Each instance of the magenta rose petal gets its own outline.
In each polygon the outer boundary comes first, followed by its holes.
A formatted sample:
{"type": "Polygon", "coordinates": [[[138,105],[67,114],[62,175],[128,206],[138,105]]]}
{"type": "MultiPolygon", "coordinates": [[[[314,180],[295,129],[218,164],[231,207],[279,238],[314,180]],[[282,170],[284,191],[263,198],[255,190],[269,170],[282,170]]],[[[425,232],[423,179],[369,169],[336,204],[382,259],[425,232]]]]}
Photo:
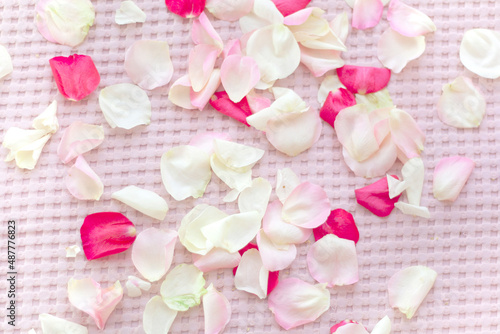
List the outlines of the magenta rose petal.
{"type": "Polygon", "coordinates": [[[358,94],[367,94],[376,92],[381,90],[388,85],[391,75],[391,71],[385,68],[369,67],[346,65],[336,70],[340,81],[351,93],[358,94]]]}
{"type": "Polygon", "coordinates": [[[245,119],[252,114],[252,112],[246,97],[243,98],[240,102],[236,103],[231,100],[228,95],[224,90],[220,92],[216,92],[212,98],[209,102],[212,107],[223,114],[228,116],[244,124],[249,127],[250,126],[245,119]]]}
{"type": "Polygon", "coordinates": [[[334,123],[337,116],[340,111],[348,107],[354,106],[356,104],[356,100],[354,94],[343,88],[338,88],[335,92],[331,91],[328,95],[326,100],[320,110],[320,116],[322,119],[333,127],[334,127],[334,123]]]}
{"type": "Polygon", "coordinates": [[[326,222],[313,230],[314,236],[316,241],[328,234],[333,234],[341,238],[351,240],[356,244],[359,240],[359,232],[353,217],[352,214],[342,209],[331,210],[331,213],[326,222]]]}
{"type": "Polygon", "coordinates": [[[206,0],[166,0],[165,2],[168,9],[173,13],[185,18],[191,18],[199,16],[203,11],[205,7],[206,0]]]}
{"type": "MultiPolygon", "coordinates": [[[[370,211],[374,214],[380,217],[385,217],[389,215],[394,208],[396,202],[398,202],[400,195],[397,196],[391,199],[389,195],[389,190],[386,176],[374,183],[359,189],[355,189],[356,198],[357,202],[364,207],[370,211]]],[[[395,178],[398,178],[394,175],[391,175],[395,178]]]]}
{"type": "Polygon", "coordinates": [[[283,16],[287,16],[299,11],[300,10],[304,9],[311,1],[312,0],[272,0],[273,2],[276,6],[283,16]]]}

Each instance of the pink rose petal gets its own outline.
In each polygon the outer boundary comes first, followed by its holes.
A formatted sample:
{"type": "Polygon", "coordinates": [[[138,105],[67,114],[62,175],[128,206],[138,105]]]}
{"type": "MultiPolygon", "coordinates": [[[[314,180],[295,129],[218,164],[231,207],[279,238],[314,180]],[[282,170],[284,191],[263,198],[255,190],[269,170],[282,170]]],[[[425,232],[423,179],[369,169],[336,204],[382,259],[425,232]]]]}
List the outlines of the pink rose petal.
{"type": "Polygon", "coordinates": [[[254,59],[250,57],[237,55],[231,55],[224,60],[221,66],[221,82],[226,92],[232,101],[238,103],[249,93],[260,80],[260,71],[258,66],[254,59]]]}
{"type": "Polygon", "coordinates": [[[78,156],[75,163],[68,171],[68,173],[65,179],[66,185],[70,193],[76,198],[82,200],[99,200],[103,193],[104,185],[99,177],[91,168],[82,156],[78,156]]]}
{"type": "Polygon", "coordinates": [[[317,227],[325,222],[330,214],[330,203],[327,194],[320,186],[307,182],[303,182],[292,191],[283,204],[282,216],[283,220],[297,226],[304,228],[313,228],[317,227]]]}
{"type": "Polygon", "coordinates": [[[416,157],[420,157],[420,153],[424,150],[425,135],[411,115],[402,110],[394,108],[390,113],[390,126],[392,139],[394,143],[407,159],[411,159],[416,157]]]}
{"type": "Polygon", "coordinates": [[[384,6],[381,0],[355,0],[353,9],[352,24],[353,27],[362,30],[375,27],[379,22],[382,16],[384,6]]]}
{"type": "MultiPolygon", "coordinates": [[[[380,217],[385,217],[389,215],[394,208],[394,204],[398,201],[401,195],[399,195],[391,199],[389,195],[389,191],[388,182],[386,176],[374,183],[359,189],[355,190],[356,199],[358,203],[370,211],[374,214],[380,217]]],[[[398,177],[394,175],[391,177],[398,179],[398,177]]]]}
{"type": "Polygon", "coordinates": [[[207,84],[214,69],[217,58],[220,52],[219,48],[215,46],[207,44],[198,44],[190,51],[189,58],[189,64],[188,73],[191,86],[194,92],[200,92],[207,84]]]}
{"type": "Polygon", "coordinates": [[[207,288],[207,292],[202,298],[204,316],[205,330],[205,334],[217,334],[223,332],[225,327],[229,322],[231,318],[231,306],[227,298],[220,292],[215,289],[212,284],[207,288]]]}
{"type": "Polygon", "coordinates": [[[283,221],[282,216],[282,210],[283,206],[279,200],[276,200],[268,205],[266,212],[263,218],[263,229],[266,235],[273,243],[282,245],[293,244],[299,244],[305,242],[310,236],[313,230],[300,227],[287,222],[283,221]]]}
{"type": "Polygon", "coordinates": [[[341,57],[341,51],[309,48],[299,44],[301,52],[301,63],[308,68],[315,77],[319,77],[331,70],[337,69],[344,66],[345,62],[341,57]]]}
{"type": "Polygon", "coordinates": [[[276,6],[283,16],[287,16],[305,8],[311,1],[312,0],[272,0],[273,2],[276,6]]]}
{"type": "Polygon", "coordinates": [[[220,77],[220,70],[215,68],[212,72],[207,83],[200,92],[196,92],[191,88],[190,94],[191,104],[199,110],[203,110],[208,103],[209,103],[210,99],[218,88],[221,82],[220,77]]]}
{"type": "Polygon", "coordinates": [[[136,230],[133,223],[120,213],[112,212],[101,212],[88,215],[85,219],[80,231],[83,250],[88,260],[92,260],[126,251],[132,244],[136,238],[136,230]]]}
{"type": "Polygon", "coordinates": [[[291,265],[297,256],[297,249],[294,244],[282,245],[277,245],[267,236],[263,230],[260,230],[256,237],[264,268],[270,271],[279,271],[285,269],[291,265]]]}
{"type": "Polygon", "coordinates": [[[168,95],[168,99],[175,105],[185,109],[198,109],[192,105],[191,100],[191,91],[192,93],[191,85],[188,74],[187,74],[177,79],[171,86],[168,95]]]}
{"type": "Polygon", "coordinates": [[[104,134],[102,126],[87,124],[80,121],[74,121],[64,132],[61,141],[58,146],[57,153],[60,159],[63,163],[67,163],[79,156],[93,149],[101,144],[104,139],[104,134]]]}
{"type": "MultiPolygon", "coordinates": [[[[233,39],[226,42],[223,51],[223,55],[224,59],[232,55],[242,55],[241,47],[242,49],[241,41],[237,39],[233,39]]],[[[219,0],[215,0],[213,1],[217,1],[219,0]]]]}
{"type": "Polygon", "coordinates": [[[332,334],[369,334],[369,332],[360,324],[354,321],[350,320],[345,320],[331,327],[330,332],[332,334]]]}
{"type": "Polygon", "coordinates": [[[192,254],[193,264],[200,270],[206,273],[212,271],[219,269],[229,269],[237,267],[241,259],[241,256],[238,252],[234,253],[230,253],[226,250],[219,248],[214,248],[205,255],[192,254]]]}
{"type": "Polygon", "coordinates": [[[427,15],[422,12],[403,3],[398,0],[391,0],[387,14],[387,18],[392,29],[405,36],[410,37],[422,36],[428,33],[436,31],[436,27],[432,20],[427,15]]]}
{"type": "Polygon", "coordinates": [[[388,85],[391,75],[391,71],[385,68],[369,67],[346,65],[337,69],[337,74],[341,82],[351,93],[358,94],[367,94],[376,92],[381,90],[388,85]]]}
{"type": "Polygon", "coordinates": [[[441,159],[435,168],[433,184],[433,193],[435,198],[442,201],[455,201],[467,182],[475,166],[475,162],[465,157],[455,156],[441,159]]]}
{"type": "Polygon", "coordinates": [[[193,41],[196,45],[203,44],[212,45],[217,47],[221,52],[223,48],[223,42],[220,36],[215,30],[212,25],[205,13],[202,12],[198,18],[194,19],[191,32],[191,36],[193,41]]]}
{"type": "Polygon", "coordinates": [[[251,91],[246,97],[249,106],[252,113],[256,113],[262,110],[271,106],[271,100],[263,96],[257,94],[253,91],[251,91]]]}
{"type": "Polygon", "coordinates": [[[236,103],[231,100],[228,95],[224,90],[220,92],[216,92],[212,98],[209,102],[212,107],[223,114],[228,116],[244,124],[249,127],[250,126],[245,119],[252,114],[251,110],[246,97],[243,98],[240,102],[236,103]]]}
{"type": "Polygon", "coordinates": [[[359,240],[359,232],[353,217],[352,214],[342,209],[337,209],[331,211],[330,215],[325,223],[312,230],[316,241],[328,234],[333,234],[341,238],[351,240],[356,244],[359,240]]]}
{"type": "Polygon", "coordinates": [[[91,57],[90,56],[73,54],[75,55],[67,57],[55,57],[49,60],[50,66],[59,91],[65,98],[74,101],[79,101],[91,94],[98,86],[100,82],[100,76],[91,57]]]}
{"type": "Polygon", "coordinates": [[[169,10],[173,13],[185,18],[191,18],[199,16],[203,11],[205,7],[206,0],[166,0],[166,5],[169,10]]]}
{"type": "Polygon", "coordinates": [[[331,91],[328,95],[326,100],[323,105],[320,111],[320,116],[322,119],[333,127],[334,127],[334,123],[337,116],[340,111],[348,107],[352,106],[356,104],[356,100],[354,94],[343,88],[338,88],[335,92],[331,91]]]}

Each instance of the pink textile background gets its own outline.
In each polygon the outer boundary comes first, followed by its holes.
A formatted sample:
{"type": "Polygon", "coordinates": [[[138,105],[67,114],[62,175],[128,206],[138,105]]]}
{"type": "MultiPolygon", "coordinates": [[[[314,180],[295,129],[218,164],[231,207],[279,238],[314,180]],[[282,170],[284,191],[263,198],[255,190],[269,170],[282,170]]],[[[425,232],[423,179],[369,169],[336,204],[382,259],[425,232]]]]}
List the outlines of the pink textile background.
{"type": "MultiPolygon", "coordinates": [[[[13,59],[14,73],[0,82],[0,138],[11,125],[29,129],[32,120],[55,98],[59,104],[58,116],[61,128],[46,145],[34,171],[21,170],[12,163],[0,162],[0,216],[0,333],[26,333],[31,327],[41,333],[38,314],[48,313],[88,326],[89,333],[99,333],[91,317],[70,306],[65,286],[70,278],[91,277],[106,287],[119,279],[124,286],[128,275],[138,275],[130,259],[131,251],[90,262],[81,253],[74,259],[65,257],[65,247],[79,243],[79,229],[86,215],[102,211],[120,211],[135,223],[139,231],[149,227],[176,228],[185,214],[197,203],[207,203],[233,214],[237,209],[235,205],[221,203],[227,188],[214,176],[203,199],[175,202],[161,184],[160,156],[171,147],[186,144],[195,134],[207,131],[227,132],[238,142],[266,149],[266,154],[254,169],[254,175],[268,178],[274,185],[277,168],[291,167],[301,178],[322,185],[330,197],[332,208],[343,208],[353,213],[361,234],[358,246],[360,281],[352,286],[331,289],[331,309],[313,323],[288,331],[292,333],[329,333],[330,326],[345,319],[356,319],[371,330],[379,318],[389,314],[395,334],[468,333],[500,333],[499,294],[499,184],[498,147],[500,143],[500,107],[499,82],[480,78],[465,70],[458,58],[459,45],[465,29],[481,27],[500,30],[500,4],[494,0],[465,0],[405,1],[431,16],[439,29],[426,37],[427,49],[424,55],[392,78],[388,87],[396,104],[413,115],[427,136],[426,148],[423,157],[427,169],[422,204],[429,207],[433,218],[428,220],[409,217],[395,211],[387,218],[378,218],[356,203],[353,190],[373,182],[353,175],[343,162],[340,146],[331,127],[325,125],[320,140],[308,151],[292,159],[273,149],[262,134],[216,112],[209,106],[203,112],[182,110],[167,101],[169,85],[147,93],[153,104],[152,124],[128,130],[110,129],[97,105],[99,90],[109,85],[130,81],[123,68],[125,51],[136,39],[168,40],[175,69],[173,81],[187,72],[188,53],[193,45],[190,38],[190,21],[168,12],[162,0],[135,0],[147,15],[147,23],[119,26],[114,23],[114,12],[119,6],[119,0],[93,0],[97,13],[96,22],[84,43],[75,48],[48,43],[38,32],[34,24],[35,0],[0,1],[0,44],[6,46],[13,59]],[[106,138],[102,145],[84,156],[106,185],[102,200],[97,202],[78,201],[65,189],[64,178],[68,167],[58,160],[56,149],[64,129],[76,120],[104,125],[106,138]],[[435,111],[442,85],[462,74],[471,77],[482,89],[487,99],[487,115],[478,130],[458,130],[440,122],[435,111]],[[78,103],[67,101],[58,93],[48,61],[51,57],[74,53],[91,55],[101,75],[100,87],[86,99],[78,103]],[[436,284],[411,321],[388,305],[386,286],[388,279],[401,268],[417,264],[430,266],[439,273],[436,284]],[[441,158],[449,155],[463,155],[473,159],[477,166],[458,200],[453,204],[439,202],[432,197],[432,175],[434,167],[441,158]],[[164,222],[159,222],[111,199],[111,193],[129,185],[135,185],[155,191],[167,200],[171,208],[164,222]],[[7,222],[10,218],[17,221],[17,327],[6,325],[7,222]]],[[[234,310],[225,333],[275,333],[284,332],[276,323],[264,300],[234,289],[231,270],[222,270],[206,275],[207,280],[228,297],[234,310]]],[[[125,297],[108,320],[104,333],[142,333],[142,312],[147,301],[160,290],[157,282],[150,291],[137,298],[125,297]]],[[[383,19],[375,29],[351,32],[344,57],[349,64],[380,66],[376,56],[377,37],[388,27],[385,11],[383,19]]],[[[301,65],[294,75],[276,85],[292,88],[314,107],[318,109],[317,92],[322,78],[315,78],[301,65]]],[[[198,307],[179,314],[171,329],[171,333],[203,333],[203,310],[198,307]]],[[[298,258],[281,276],[298,277],[312,283],[305,260],[309,243],[299,247],[298,258]]],[[[351,15],[352,11],[343,0],[313,0],[311,5],[325,9],[328,20],[345,10],[351,15]]],[[[224,41],[241,36],[238,24],[214,20],[214,25],[224,41]]],[[[178,243],[173,264],[192,261],[188,252],[178,243]]],[[[398,174],[401,166],[397,164],[391,171],[398,174]]],[[[0,153],[2,160],[8,152],[2,147],[0,153]]]]}

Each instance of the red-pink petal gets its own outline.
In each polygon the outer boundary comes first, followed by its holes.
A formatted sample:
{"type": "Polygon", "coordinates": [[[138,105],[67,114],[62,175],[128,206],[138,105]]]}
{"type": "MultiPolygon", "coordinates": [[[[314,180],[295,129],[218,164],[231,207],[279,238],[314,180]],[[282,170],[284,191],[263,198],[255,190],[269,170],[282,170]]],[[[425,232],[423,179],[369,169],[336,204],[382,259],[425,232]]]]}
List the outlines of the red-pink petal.
{"type": "Polygon", "coordinates": [[[361,30],[375,27],[379,22],[382,16],[384,6],[381,0],[356,0],[353,8],[352,25],[353,27],[361,30]]]}
{"type": "Polygon", "coordinates": [[[355,321],[349,320],[345,320],[331,327],[330,332],[332,334],[369,334],[368,332],[362,325],[355,321]]]}
{"type": "Polygon", "coordinates": [[[206,0],[166,0],[166,5],[169,10],[175,14],[185,18],[190,18],[199,16],[203,11],[205,7],[206,0]]]}
{"type": "Polygon", "coordinates": [[[83,249],[88,260],[91,260],[119,253],[127,250],[132,244],[136,237],[136,230],[133,223],[120,213],[112,212],[102,212],[89,215],[86,217],[80,231],[83,249]]]}
{"type": "Polygon", "coordinates": [[[333,127],[334,127],[334,123],[337,116],[340,111],[348,107],[356,105],[356,100],[354,94],[343,88],[340,88],[335,91],[336,92],[330,91],[325,102],[320,110],[320,116],[322,119],[333,127]]]}
{"type": "Polygon", "coordinates": [[[212,98],[209,102],[212,107],[223,114],[233,118],[249,127],[249,125],[246,120],[247,116],[253,115],[249,105],[246,96],[240,102],[236,103],[230,100],[229,95],[224,91],[220,92],[216,92],[212,98]]]}
{"type": "Polygon", "coordinates": [[[73,54],[75,55],[67,57],[55,57],[49,60],[53,75],[60,93],[66,98],[71,100],[78,101],[90,95],[98,86],[100,82],[100,76],[91,57],[90,56],[73,54]]]}
{"type": "Polygon", "coordinates": [[[356,244],[359,240],[359,232],[353,217],[352,214],[342,209],[331,210],[331,213],[326,222],[318,227],[313,229],[314,236],[316,241],[328,234],[333,234],[341,238],[351,240],[356,244]]]}
{"type": "Polygon", "coordinates": [[[376,92],[381,90],[388,85],[391,75],[391,71],[385,68],[369,67],[346,65],[341,68],[337,69],[337,72],[339,79],[342,83],[351,93],[358,94],[367,94],[376,92]]]}
{"type": "MultiPolygon", "coordinates": [[[[386,176],[374,183],[359,189],[355,190],[356,199],[358,203],[370,211],[374,214],[380,217],[385,217],[389,215],[394,208],[394,204],[399,200],[400,195],[397,196],[391,199],[389,196],[389,190],[386,176]]],[[[398,179],[396,175],[391,176],[398,179]]]]}
{"type": "Polygon", "coordinates": [[[330,328],[330,332],[331,334],[335,333],[335,331],[341,327],[346,325],[349,324],[357,324],[357,322],[352,320],[345,320],[338,323],[330,328]]]}
{"type": "Polygon", "coordinates": [[[272,0],[275,5],[276,5],[277,9],[281,12],[283,16],[287,16],[305,8],[311,1],[312,0],[272,0]]]}

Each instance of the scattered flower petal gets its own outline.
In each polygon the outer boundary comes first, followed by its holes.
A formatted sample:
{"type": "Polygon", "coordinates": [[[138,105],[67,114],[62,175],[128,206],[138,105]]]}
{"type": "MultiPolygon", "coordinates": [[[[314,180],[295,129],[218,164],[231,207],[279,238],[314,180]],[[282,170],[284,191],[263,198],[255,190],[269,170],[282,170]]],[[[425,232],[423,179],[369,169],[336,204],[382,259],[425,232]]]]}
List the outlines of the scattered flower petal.
{"type": "Polygon", "coordinates": [[[143,328],[146,334],[165,334],[169,332],[170,328],[174,321],[176,317],[178,312],[170,308],[165,304],[160,296],[153,296],[148,302],[145,307],[143,315],[143,328]]]}
{"type": "Polygon", "coordinates": [[[2,145],[10,151],[4,161],[11,161],[15,159],[16,165],[20,168],[32,170],[36,165],[43,149],[45,145],[52,135],[45,130],[26,130],[15,127],[11,127],[6,131],[2,145]]]}
{"type": "Polygon", "coordinates": [[[401,193],[407,189],[406,181],[400,181],[398,177],[395,175],[387,175],[386,178],[388,183],[389,197],[390,198],[392,199],[400,195],[401,193]]]}
{"type": "Polygon", "coordinates": [[[433,192],[435,198],[442,201],[455,201],[467,182],[475,166],[475,162],[468,158],[464,157],[455,156],[441,159],[434,169],[433,192]]]}
{"type": "Polygon", "coordinates": [[[310,0],[299,0],[295,1],[285,0],[272,0],[273,2],[276,6],[283,16],[287,16],[299,11],[305,8],[312,1],[310,0]]]}
{"type": "Polygon", "coordinates": [[[103,194],[104,186],[99,176],[93,171],[81,154],[76,160],[74,165],[68,170],[65,180],[66,186],[69,192],[76,198],[82,200],[99,200],[103,194]]]}
{"type": "Polygon", "coordinates": [[[345,108],[353,106],[357,104],[354,94],[343,88],[340,88],[335,91],[331,91],[328,95],[320,111],[320,117],[326,122],[333,127],[336,118],[339,112],[345,108]]]}
{"type": "Polygon", "coordinates": [[[57,113],[57,109],[58,105],[55,99],[43,112],[34,119],[32,125],[34,129],[47,131],[45,132],[50,133],[54,133],[58,131],[59,127],[58,119],[56,115],[57,113]]]}
{"type": "Polygon", "coordinates": [[[141,296],[142,295],[142,291],[149,291],[151,287],[151,283],[148,282],[134,276],[128,276],[128,279],[126,283],[127,292],[127,296],[132,298],[141,296]]]}
{"type": "Polygon", "coordinates": [[[229,134],[223,133],[209,132],[205,132],[207,133],[202,133],[195,136],[190,140],[189,145],[194,146],[203,150],[209,155],[212,155],[214,152],[214,139],[219,139],[229,141],[231,141],[231,137],[229,134]]]}
{"type": "Polygon", "coordinates": [[[359,232],[353,217],[352,214],[342,209],[335,209],[337,210],[332,210],[326,222],[316,228],[313,229],[314,236],[316,241],[322,238],[328,234],[333,234],[339,237],[344,239],[351,240],[356,244],[359,240],[359,232]]]}
{"type": "Polygon", "coordinates": [[[281,327],[287,330],[305,324],[315,321],[319,317],[330,308],[330,292],[325,288],[327,284],[322,284],[312,285],[296,278],[287,278],[280,281],[274,290],[270,294],[268,300],[269,308],[274,315],[276,320],[281,327]]]}
{"type": "Polygon", "coordinates": [[[213,171],[219,178],[222,181],[230,188],[235,191],[229,193],[230,200],[234,201],[237,197],[241,191],[250,186],[252,181],[252,170],[244,167],[243,171],[234,169],[226,165],[218,158],[216,154],[212,154],[210,161],[210,165],[213,171]]]}
{"type": "Polygon", "coordinates": [[[264,267],[260,253],[257,249],[250,249],[243,254],[235,275],[234,282],[236,289],[250,293],[255,295],[262,299],[266,298],[267,294],[269,271],[264,267]]]}
{"type": "Polygon", "coordinates": [[[351,93],[360,94],[367,94],[376,92],[381,90],[388,85],[391,75],[391,71],[385,68],[369,67],[346,65],[336,70],[340,81],[351,93]]]}
{"type": "MultiPolygon", "coordinates": [[[[346,3],[352,8],[353,8],[356,0],[345,0],[346,3]]],[[[382,0],[382,4],[385,6],[392,0],[382,0]]]]}
{"type": "Polygon", "coordinates": [[[424,53],[426,45],[425,38],[424,36],[411,37],[407,37],[389,28],[380,36],[378,44],[378,58],[383,65],[395,73],[400,73],[406,66],[409,62],[418,58],[424,53]]]}
{"type": "Polygon", "coordinates": [[[124,25],[134,23],[144,23],[146,20],[146,14],[132,1],[127,0],[120,3],[120,8],[116,11],[115,16],[115,22],[119,25],[124,25]]]}
{"type": "Polygon", "coordinates": [[[57,154],[62,162],[67,164],[68,163],[77,157],[93,149],[101,144],[104,139],[104,134],[103,127],[99,125],[86,124],[80,121],[74,121],[64,132],[62,138],[57,150],[57,154]]]}
{"type": "Polygon", "coordinates": [[[203,11],[205,7],[206,0],[166,0],[166,5],[169,10],[173,13],[182,17],[187,18],[191,18],[199,16],[203,11]]]}
{"type": "Polygon", "coordinates": [[[330,203],[327,194],[320,186],[307,182],[303,182],[292,191],[283,204],[282,217],[284,221],[303,228],[315,228],[324,223],[330,214],[330,203]]]}
{"type": "MultiPolygon", "coordinates": [[[[388,183],[388,177],[385,177],[367,186],[355,190],[356,199],[358,203],[367,209],[374,214],[380,217],[385,217],[389,215],[392,211],[396,202],[398,202],[400,195],[398,195],[392,198],[389,195],[390,191],[388,183]]],[[[393,177],[397,179],[394,175],[393,177]]]]}
{"type": "Polygon", "coordinates": [[[92,260],[126,251],[132,244],[136,238],[136,230],[133,223],[120,213],[112,212],[101,212],[88,215],[85,219],[80,229],[82,244],[84,252],[88,260],[92,260]]]}
{"type": "MultiPolygon", "coordinates": [[[[54,316],[46,313],[41,313],[38,318],[41,324],[42,333],[47,334],[69,333],[74,334],[88,334],[87,328],[79,324],[60,318],[54,316]]],[[[33,333],[35,331],[32,329],[33,333]]]]}
{"type": "Polygon", "coordinates": [[[250,92],[260,79],[260,73],[258,65],[253,58],[239,55],[229,55],[224,61],[221,66],[221,82],[231,101],[238,103],[250,92]]]}
{"type": "Polygon", "coordinates": [[[268,239],[270,239],[274,245],[281,245],[286,247],[291,244],[299,244],[304,242],[309,238],[312,233],[312,230],[308,228],[303,228],[284,221],[282,218],[282,210],[283,206],[279,200],[276,200],[270,203],[263,218],[263,229],[268,239]]]}
{"type": "Polygon", "coordinates": [[[402,269],[392,276],[388,283],[389,302],[392,308],[397,308],[410,319],[411,319],[429,292],[432,288],[437,277],[437,272],[430,268],[423,266],[413,266],[402,269]]]}
{"type": "Polygon", "coordinates": [[[197,18],[193,20],[191,35],[193,41],[196,45],[203,44],[215,46],[219,50],[219,54],[224,48],[222,39],[213,27],[210,21],[203,11],[197,18]]]}
{"type": "Polygon", "coordinates": [[[154,192],[134,186],[128,186],[113,193],[111,197],[129,206],[146,215],[159,220],[164,220],[169,209],[165,200],[154,192]]]}
{"type": "Polygon", "coordinates": [[[123,290],[120,281],[116,281],[113,285],[105,289],[101,289],[100,284],[89,278],[79,280],[71,278],[68,283],[68,297],[71,304],[76,308],[90,315],[94,320],[97,326],[100,330],[104,329],[107,320],[117,305],[123,299],[123,290]]]}
{"type": "Polygon", "coordinates": [[[231,168],[238,169],[249,169],[253,167],[263,156],[265,152],[264,150],[225,140],[215,139],[214,142],[214,151],[218,158],[227,166],[231,168]]]}
{"type": "Polygon", "coordinates": [[[219,269],[229,269],[238,266],[241,259],[241,255],[238,252],[230,253],[227,250],[219,248],[213,248],[205,255],[193,254],[193,264],[199,269],[205,273],[219,269]]]}
{"type": "Polygon", "coordinates": [[[75,258],[77,254],[81,252],[81,248],[77,245],[74,245],[66,247],[66,257],[69,258],[75,258]]]}
{"type": "Polygon", "coordinates": [[[371,334],[390,334],[391,332],[391,322],[388,316],[387,315],[379,321],[372,330],[371,334]]]}
{"type": "Polygon", "coordinates": [[[254,4],[254,0],[207,0],[206,8],[212,15],[218,19],[228,21],[236,21],[248,14],[252,11],[254,4]]]}
{"type": "Polygon", "coordinates": [[[204,288],[205,284],[205,280],[201,271],[193,265],[189,264],[182,264],[177,266],[169,272],[161,286],[161,290],[160,292],[164,303],[173,310],[180,311],[186,311],[190,308],[199,305],[201,302],[201,297],[208,291],[204,288]]]}
{"type": "Polygon", "coordinates": [[[400,0],[391,0],[387,14],[387,18],[392,29],[405,36],[410,37],[422,36],[428,33],[436,31],[437,29],[430,17],[418,10],[405,4],[400,2],[400,0]]]}
{"type": "Polygon", "coordinates": [[[318,92],[318,101],[320,105],[323,105],[325,102],[329,93],[333,91],[335,91],[340,88],[344,88],[345,90],[345,87],[340,81],[337,75],[335,74],[333,75],[329,75],[325,77],[320,86],[318,92]]]}
{"type": "Polygon", "coordinates": [[[284,203],[286,199],[295,188],[301,183],[297,175],[289,168],[284,168],[277,171],[276,194],[281,202],[284,203]]]}
{"type": "Polygon", "coordinates": [[[268,205],[272,190],[272,185],[265,179],[260,177],[253,180],[251,186],[243,190],[240,194],[238,200],[238,207],[240,212],[243,213],[244,212],[257,211],[262,218],[266,211],[268,205]]]}
{"type": "Polygon", "coordinates": [[[395,207],[397,208],[403,213],[407,215],[410,215],[415,217],[430,218],[430,213],[427,207],[424,207],[403,202],[399,201],[399,202],[395,203],[395,207]]]}
{"type": "Polygon", "coordinates": [[[409,159],[419,157],[424,148],[425,136],[418,126],[418,125],[411,115],[404,111],[396,108],[393,108],[390,112],[389,122],[390,126],[391,136],[394,143],[403,154],[409,159]]]}
{"type": "Polygon", "coordinates": [[[238,121],[248,126],[251,126],[247,123],[246,118],[251,115],[252,115],[252,111],[248,103],[247,97],[243,97],[239,103],[235,103],[230,99],[228,94],[224,91],[215,93],[209,102],[212,107],[223,114],[233,118],[238,121]]]}
{"type": "Polygon", "coordinates": [[[297,250],[295,244],[278,245],[273,242],[266,234],[262,228],[257,235],[257,242],[262,259],[262,262],[265,268],[270,271],[277,271],[282,270],[290,266],[292,262],[296,259],[297,255],[297,250]]]}
{"type": "Polygon", "coordinates": [[[367,330],[366,330],[364,326],[356,322],[349,320],[345,320],[331,327],[330,332],[332,334],[369,334],[367,330]]]}
{"type": "Polygon", "coordinates": [[[362,30],[372,28],[376,26],[379,22],[382,16],[384,6],[381,0],[355,0],[353,8],[352,24],[353,28],[356,28],[362,30]]]}
{"type": "Polygon", "coordinates": [[[347,12],[343,12],[343,13],[337,15],[330,23],[330,27],[333,33],[345,44],[349,33],[349,21],[348,17],[347,12]]]}
{"type": "Polygon", "coordinates": [[[219,86],[221,82],[220,72],[219,68],[212,71],[212,72],[206,85],[200,92],[196,92],[191,88],[190,94],[191,104],[195,107],[200,110],[200,111],[204,109],[219,86]]]}
{"type": "Polygon", "coordinates": [[[421,158],[414,158],[409,160],[403,165],[402,172],[403,179],[406,183],[406,193],[409,204],[416,205],[416,206],[420,205],[421,196],[423,187],[424,179],[425,168],[423,162],[421,158]]]}
{"type": "Polygon", "coordinates": [[[187,74],[178,79],[171,85],[168,96],[168,99],[175,105],[185,109],[198,109],[192,105],[191,98],[191,83],[187,74]]]}
{"type": "Polygon", "coordinates": [[[300,44],[301,56],[301,63],[305,65],[311,72],[315,77],[319,77],[331,70],[337,69],[342,67],[345,63],[341,56],[341,52],[339,51],[308,48],[300,44]]]}
{"type": "Polygon", "coordinates": [[[137,235],[137,237],[132,249],[132,262],[141,275],[151,282],[159,281],[168,271],[172,263],[175,246],[177,239],[177,232],[172,230],[163,230],[155,228],[148,228],[137,235]]]}
{"type": "Polygon", "coordinates": [[[220,292],[215,289],[212,283],[207,289],[207,293],[204,295],[202,300],[203,304],[203,308],[205,323],[205,334],[216,334],[221,333],[229,322],[231,318],[231,306],[227,298],[220,292]]]}
{"type": "Polygon", "coordinates": [[[392,109],[395,107],[394,105],[388,89],[385,88],[377,92],[363,95],[359,94],[356,94],[355,98],[358,104],[365,104],[371,112],[378,109],[392,109]]]}
{"type": "Polygon", "coordinates": [[[500,32],[488,29],[472,29],[465,32],[460,48],[460,60],[465,67],[472,72],[482,77],[490,79],[496,79],[500,77],[500,32]]]}
{"type": "Polygon", "coordinates": [[[188,74],[192,89],[195,92],[200,92],[208,83],[214,71],[216,61],[221,49],[217,46],[206,44],[198,44],[190,51],[189,58],[189,63],[188,74]]]}
{"type": "Polygon", "coordinates": [[[6,48],[2,45],[0,45],[0,80],[11,73],[12,73],[13,69],[13,66],[11,57],[6,48]]]}
{"type": "Polygon", "coordinates": [[[283,23],[284,17],[279,11],[271,0],[254,0],[254,4],[252,10],[249,14],[242,17],[239,21],[240,27],[243,33],[246,34],[258,29],[277,23],[283,23]]]}

